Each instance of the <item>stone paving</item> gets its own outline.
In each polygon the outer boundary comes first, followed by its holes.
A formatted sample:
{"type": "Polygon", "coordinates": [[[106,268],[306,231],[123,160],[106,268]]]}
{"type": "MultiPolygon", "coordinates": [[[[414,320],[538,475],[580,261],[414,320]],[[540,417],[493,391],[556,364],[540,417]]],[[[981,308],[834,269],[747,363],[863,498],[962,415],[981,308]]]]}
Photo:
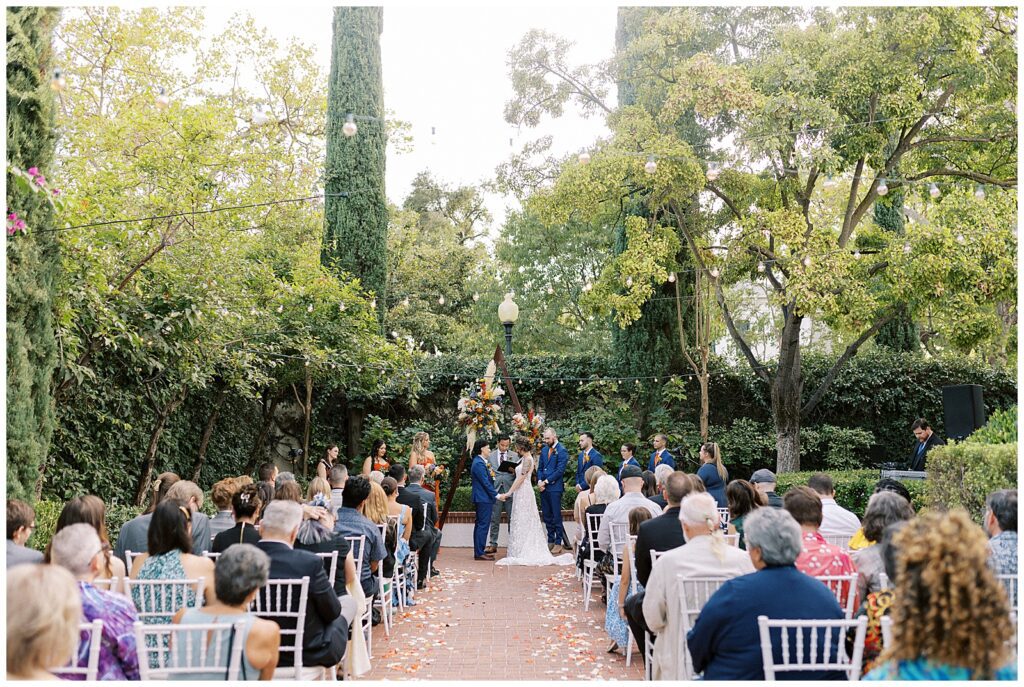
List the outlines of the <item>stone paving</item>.
{"type": "MultiPolygon", "coordinates": [[[[634,648],[631,665],[627,667],[623,653],[606,654],[610,641],[604,631],[605,606],[600,601],[600,590],[595,591],[588,613],[583,611],[581,585],[572,566],[527,567],[523,566],[498,567],[492,562],[473,561],[471,548],[442,548],[437,566],[442,576],[433,578],[428,589],[417,592],[416,606],[397,614],[390,638],[385,636],[382,624],[374,628],[372,670],[359,679],[378,680],[420,679],[451,680],[643,680],[642,660],[634,648]]],[[[499,548],[498,559],[506,552],[499,548]]]]}

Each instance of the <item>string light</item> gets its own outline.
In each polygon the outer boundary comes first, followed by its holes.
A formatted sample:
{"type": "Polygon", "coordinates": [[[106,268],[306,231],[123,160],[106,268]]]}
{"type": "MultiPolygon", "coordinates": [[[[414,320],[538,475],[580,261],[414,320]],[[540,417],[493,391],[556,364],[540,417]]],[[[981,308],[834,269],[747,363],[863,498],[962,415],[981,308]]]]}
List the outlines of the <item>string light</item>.
{"type": "Polygon", "coordinates": [[[283,306],[284,305],[279,305],[277,309],[278,314],[279,313],[282,313],[284,309],[283,306]]]}
{"type": "Polygon", "coordinates": [[[721,166],[719,162],[709,162],[707,171],[705,177],[706,175],[707,180],[712,182],[716,180],[719,176],[721,170],[721,166]]]}
{"type": "Polygon", "coordinates": [[[375,297],[374,299],[372,299],[370,303],[370,307],[373,309],[376,309],[377,307],[377,301],[375,297]]]}
{"type": "Polygon", "coordinates": [[[974,193],[974,197],[980,200],[985,198],[985,192],[984,188],[981,184],[977,184],[975,188],[974,193]]]}
{"type": "Polygon", "coordinates": [[[344,302],[340,302],[342,303],[339,303],[339,312],[343,312],[346,310],[346,306],[344,302]]]}
{"type": "Polygon", "coordinates": [[[668,277],[668,281],[671,283],[675,282],[677,277],[675,272],[671,272],[668,277]]]}
{"type": "Polygon", "coordinates": [[[50,85],[52,90],[59,92],[63,91],[66,86],[66,80],[61,69],[54,69],[50,85]]]}
{"type": "Polygon", "coordinates": [[[583,165],[589,164],[591,160],[591,155],[587,152],[581,152],[578,157],[578,162],[583,165]]]}
{"type": "Polygon", "coordinates": [[[713,278],[717,278],[719,275],[719,270],[716,268],[712,268],[710,271],[710,276],[713,278]]]}
{"type": "Polygon", "coordinates": [[[314,307],[313,304],[310,304],[307,308],[307,312],[311,313],[314,311],[314,307]]]}
{"type": "Polygon", "coordinates": [[[548,295],[553,295],[555,291],[554,291],[553,287],[549,285],[546,290],[548,295]]]}
{"type": "Polygon", "coordinates": [[[860,251],[859,250],[855,250],[853,254],[854,259],[856,260],[860,260],[862,256],[860,251]]]}
{"type": "Polygon", "coordinates": [[[957,242],[962,245],[966,242],[965,238],[963,234],[958,234],[956,238],[957,242]]]}
{"type": "Polygon", "coordinates": [[[765,272],[765,264],[762,262],[758,262],[757,267],[757,271],[761,273],[765,272]]]}
{"type": "Polygon", "coordinates": [[[657,163],[654,156],[650,155],[644,167],[645,172],[650,175],[656,174],[657,169],[657,163]]]}
{"type": "Polygon", "coordinates": [[[936,199],[941,195],[941,191],[935,183],[931,183],[929,187],[929,194],[931,198],[936,199]]]}
{"type": "Polygon", "coordinates": [[[474,293],[473,296],[474,303],[475,302],[479,301],[480,297],[480,295],[479,293],[474,293]]]}
{"type": "Polygon", "coordinates": [[[589,281],[584,284],[583,289],[584,292],[588,292],[592,289],[592,285],[589,281]]]}
{"type": "Polygon", "coordinates": [[[155,101],[156,106],[160,109],[166,109],[169,105],[169,98],[165,88],[161,86],[158,91],[155,101]]]}
{"type": "Polygon", "coordinates": [[[348,113],[346,120],[342,127],[342,131],[345,136],[351,138],[358,132],[358,128],[355,122],[354,114],[348,113]]]}
{"type": "Polygon", "coordinates": [[[626,286],[628,287],[632,287],[633,285],[633,278],[629,276],[626,280],[626,286]]]}
{"type": "Polygon", "coordinates": [[[905,242],[903,246],[903,250],[904,254],[910,254],[912,249],[911,245],[909,242],[905,242]]]}
{"type": "Polygon", "coordinates": [[[445,304],[445,299],[443,295],[438,298],[438,304],[442,306],[445,304]]]}
{"type": "Polygon", "coordinates": [[[410,299],[406,296],[402,301],[402,305],[405,307],[409,307],[410,305],[410,299]]]}
{"type": "Polygon", "coordinates": [[[811,260],[810,256],[805,256],[801,261],[802,264],[805,268],[810,266],[812,261],[811,260]]]}
{"type": "Polygon", "coordinates": [[[877,194],[883,196],[887,195],[889,189],[885,178],[882,178],[879,183],[877,187],[877,194]]]}

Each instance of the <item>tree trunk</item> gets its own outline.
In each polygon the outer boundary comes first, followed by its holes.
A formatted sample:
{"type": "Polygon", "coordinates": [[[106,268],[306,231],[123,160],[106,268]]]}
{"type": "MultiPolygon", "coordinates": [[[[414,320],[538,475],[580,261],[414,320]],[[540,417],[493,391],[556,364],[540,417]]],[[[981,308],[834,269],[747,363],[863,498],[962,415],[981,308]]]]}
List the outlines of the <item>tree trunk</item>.
{"type": "Polygon", "coordinates": [[[708,443],[709,419],[709,405],[708,376],[706,370],[706,356],[704,362],[704,373],[698,377],[700,387],[701,399],[700,432],[702,442],[708,443]]]}
{"type": "Polygon", "coordinates": [[[155,466],[155,460],[160,439],[170,416],[174,411],[185,399],[189,390],[185,388],[158,411],[155,425],[152,432],[143,463],[142,470],[138,479],[135,497],[135,506],[141,506],[149,489],[150,480],[155,466]]]}
{"type": "Polygon", "coordinates": [[[803,385],[800,350],[800,326],[803,318],[794,314],[794,308],[790,305],[780,341],[780,348],[778,366],[771,388],[771,402],[776,431],[777,463],[777,472],[781,473],[798,471],[800,467],[800,440],[799,433],[801,418],[801,405],[803,385]]]}
{"type": "Polygon", "coordinates": [[[310,457],[309,448],[309,443],[311,428],[311,421],[312,399],[313,386],[311,372],[307,365],[305,376],[305,403],[303,407],[304,411],[304,428],[303,451],[303,480],[308,479],[308,469],[310,457]]]}
{"type": "Polygon", "coordinates": [[[356,459],[361,453],[363,420],[365,416],[365,409],[349,403],[346,415],[347,421],[347,453],[352,460],[356,459]]]}
{"type": "Polygon", "coordinates": [[[226,399],[226,386],[222,385],[218,390],[213,411],[209,416],[203,431],[197,454],[196,462],[193,469],[192,481],[198,483],[210,440],[222,407],[226,399]]]}
{"type": "Polygon", "coordinates": [[[259,459],[273,420],[276,407],[280,399],[276,397],[270,401],[269,409],[264,402],[265,408],[263,415],[263,422],[259,433],[254,443],[249,464],[246,470],[247,474],[253,473],[256,469],[259,459]]]}

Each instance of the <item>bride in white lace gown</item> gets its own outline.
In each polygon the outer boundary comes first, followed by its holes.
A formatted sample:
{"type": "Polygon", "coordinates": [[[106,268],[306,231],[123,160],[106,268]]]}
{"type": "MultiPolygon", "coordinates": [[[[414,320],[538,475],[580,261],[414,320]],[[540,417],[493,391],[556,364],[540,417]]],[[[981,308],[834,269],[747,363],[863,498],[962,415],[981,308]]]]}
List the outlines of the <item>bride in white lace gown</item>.
{"type": "Polygon", "coordinates": [[[556,556],[552,555],[548,548],[546,531],[541,521],[532,484],[530,478],[536,464],[530,452],[532,448],[527,440],[521,443],[517,440],[517,449],[522,460],[516,469],[516,478],[508,493],[514,495],[509,528],[509,542],[506,557],[496,561],[495,565],[522,565],[535,566],[558,565],[572,565],[574,561],[572,552],[556,556]]]}

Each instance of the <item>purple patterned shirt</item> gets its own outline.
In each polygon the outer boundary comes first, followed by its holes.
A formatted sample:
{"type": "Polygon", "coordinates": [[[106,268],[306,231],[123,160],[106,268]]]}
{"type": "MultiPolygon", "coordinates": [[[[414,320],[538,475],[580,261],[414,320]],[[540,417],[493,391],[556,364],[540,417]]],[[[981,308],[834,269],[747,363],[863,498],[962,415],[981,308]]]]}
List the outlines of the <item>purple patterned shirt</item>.
{"type": "MultiPolygon", "coordinates": [[[[102,636],[98,664],[98,680],[140,680],[133,624],[138,618],[134,605],[128,597],[96,588],[90,583],[79,581],[84,620],[90,622],[97,619],[103,622],[102,636]]],[[[77,666],[87,665],[88,653],[88,633],[83,633],[78,652],[77,666]]],[[[67,676],[67,679],[83,680],[85,676],[67,676]]]]}

